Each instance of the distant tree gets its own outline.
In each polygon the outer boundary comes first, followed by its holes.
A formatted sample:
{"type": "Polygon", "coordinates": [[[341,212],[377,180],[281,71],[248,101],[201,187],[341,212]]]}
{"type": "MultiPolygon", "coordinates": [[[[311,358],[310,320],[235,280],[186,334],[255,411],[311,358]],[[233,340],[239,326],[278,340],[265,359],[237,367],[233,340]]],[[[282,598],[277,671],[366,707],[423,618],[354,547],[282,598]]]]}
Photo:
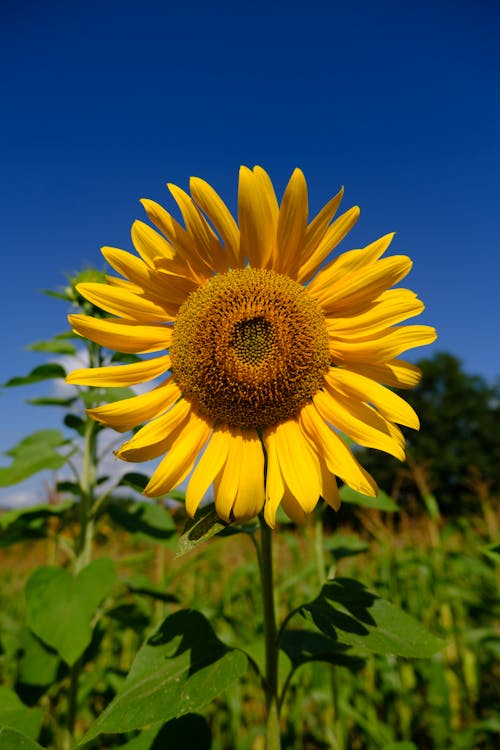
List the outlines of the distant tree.
{"type": "Polygon", "coordinates": [[[408,461],[403,466],[396,460],[371,450],[362,461],[384,489],[398,493],[412,492],[416,468],[420,470],[437,499],[442,512],[452,513],[469,505],[478,493],[477,484],[488,487],[492,495],[500,493],[500,383],[489,384],[481,376],[465,374],[459,359],[448,353],[443,352],[417,362],[423,373],[422,381],[416,389],[401,394],[415,409],[421,420],[421,431],[404,430],[408,443],[408,461]]]}

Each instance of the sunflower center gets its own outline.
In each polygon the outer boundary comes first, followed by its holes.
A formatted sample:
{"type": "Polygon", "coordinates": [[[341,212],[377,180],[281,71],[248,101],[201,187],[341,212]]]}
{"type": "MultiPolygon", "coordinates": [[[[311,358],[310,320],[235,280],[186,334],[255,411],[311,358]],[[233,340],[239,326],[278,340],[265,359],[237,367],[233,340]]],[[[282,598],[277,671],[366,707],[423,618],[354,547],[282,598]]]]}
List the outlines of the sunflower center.
{"type": "Polygon", "coordinates": [[[288,277],[269,270],[247,268],[216,276],[190,295],[180,309],[174,328],[170,352],[174,376],[179,386],[198,412],[215,422],[243,428],[257,428],[270,426],[294,417],[320,387],[330,361],[324,317],[315,300],[310,297],[305,288],[288,277]]]}

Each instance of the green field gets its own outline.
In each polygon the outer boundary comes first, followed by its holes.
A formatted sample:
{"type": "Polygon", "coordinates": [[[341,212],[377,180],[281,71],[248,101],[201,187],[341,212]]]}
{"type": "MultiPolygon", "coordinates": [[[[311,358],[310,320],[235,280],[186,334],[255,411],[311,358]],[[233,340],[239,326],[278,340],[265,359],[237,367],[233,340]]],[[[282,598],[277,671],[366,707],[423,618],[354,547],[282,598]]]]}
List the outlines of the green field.
{"type": "MultiPolygon", "coordinates": [[[[337,516],[327,515],[300,529],[284,524],[275,532],[276,594],[278,621],[302,602],[315,598],[326,578],[355,578],[407,612],[444,640],[445,647],[428,660],[375,655],[358,648],[339,647],[325,658],[332,663],[308,661],[307,648],[315,654],[315,643],[289,643],[281,655],[280,674],[284,680],[293,657],[297,665],[291,676],[281,720],[283,748],[303,749],[467,750],[496,747],[500,725],[498,694],[500,635],[496,626],[498,611],[496,555],[491,543],[497,528],[495,513],[434,521],[425,513],[390,513],[345,504],[337,516]]],[[[181,557],[176,556],[179,530],[184,522],[181,507],[174,515],[161,509],[138,520],[137,504],[114,506],[97,528],[94,559],[112,558],[118,574],[94,616],[92,641],[78,660],[79,678],[76,688],[64,658],[26,627],[26,607],[23,590],[30,575],[42,565],[69,567],[72,536],[79,526],[73,510],[12,514],[3,516],[0,619],[2,689],[5,693],[0,723],[29,735],[43,747],[70,748],[69,724],[77,741],[120,690],[139,648],[154,626],[176,611],[194,608],[209,620],[219,638],[229,647],[243,647],[258,664],[262,657],[262,618],[257,565],[250,537],[242,534],[208,540],[181,557]],[[20,703],[13,706],[11,690],[16,692],[20,703]]],[[[100,735],[85,747],[169,748],[178,746],[240,750],[264,748],[265,713],[261,686],[252,668],[196,714],[137,732],[100,735]]],[[[0,748],[16,747],[9,733],[0,734],[0,748]]],[[[293,628],[304,627],[301,614],[294,617],[293,628]]]]}

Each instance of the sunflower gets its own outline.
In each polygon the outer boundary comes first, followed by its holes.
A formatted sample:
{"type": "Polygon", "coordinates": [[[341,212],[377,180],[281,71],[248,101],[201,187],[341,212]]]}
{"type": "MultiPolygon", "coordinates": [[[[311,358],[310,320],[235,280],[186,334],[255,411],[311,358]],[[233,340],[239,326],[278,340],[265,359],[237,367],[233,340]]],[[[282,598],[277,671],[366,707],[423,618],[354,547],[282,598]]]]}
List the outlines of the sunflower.
{"type": "Polygon", "coordinates": [[[321,496],[335,510],[340,505],[336,476],[356,491],[375,497],[378,487],[347,445],[343,435],[362,446],[383,450],[399,459],[404,459],[404,438],[397,424],[419,429],[416,412],[390,388],[410,388],[419,382],[420,372],[414,365],[396,358],[407,349],[433,342],[435,329],[422,325],[397,326],[403,321],[422,312],[424,305],[411,290],[391,287],[407,275],[413,263],[403,254],[382,258],[394,235],[388,234],[365,247],[328,258],[358,220],[359,210],[356,206],[334,219],[344,191],[331,199],[310,222],[305,175],[296,168],[279,203],[268,174],[262,169],[241,167],[238,192],[238,224],[212,186],[197,177],[190,180],[190,195],[175,185],[168,186],[182,214],[184,226],[155,201],[141,201],[154,228],[138,220],[132,225],[132,240],[139,256],[109,246],[102,249],[105,259],[122,278],[107,277],[107,284],[85,283],[78,285],[79,294],[114,317],[100,318],[78,314],[69,316],[74,331],[102,346],[124,353],[151,354],[135,363],[76,370],[67,377],[69,383],[91,386],[128,386],[163,378],[150,392],[88,410],[94,419],[121,432],[143,425],[116,453],[124,461],[141,462],[163,456],[144,491],[152,498],[169,492],[187,479],[186,508],[192,516],[212,483],[217,514],[225,521],[249,519],[262,511],[269,526],[274,526],[279,504],[295,522],[312,512],[321,496]]]}

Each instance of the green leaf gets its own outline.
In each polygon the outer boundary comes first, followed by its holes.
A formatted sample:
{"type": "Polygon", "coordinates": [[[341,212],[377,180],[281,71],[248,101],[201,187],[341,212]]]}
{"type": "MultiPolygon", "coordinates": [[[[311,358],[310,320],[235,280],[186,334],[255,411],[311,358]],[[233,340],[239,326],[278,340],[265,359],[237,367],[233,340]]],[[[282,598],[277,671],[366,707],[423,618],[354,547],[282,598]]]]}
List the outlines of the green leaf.
{"type": "Polygon", "coordinates": [[[56,650],[69,665],[73,665],[90,643],[92,635],[92,621],[99,603],[110,593],[116,582],[116,574],[113,562],[108,558],[101,558],[92,562],[75,577],[66,569],[42,566],[35,570],[26,584],[25,593],[27,608],[27,623],[34,633],[47,644],[56,650]]]}
{"type": "Polygon", "coordinates": [[[343,503],[358,505],[383,511],[392,512],[398,511],[399,507],[384,491],[379,489],[378,495],[375,498],[367,496],[352,489],[344,484],[338,492],[343,503]]]}
{"type": "Polygon", "coordinates": [[[491,544],[485,545],[481,548],[481,552],[496,564],[500,564],[500,542],[492,542],[491,544]]]}
{"type": "Polygon", "coordinates": [[[3,385],[3,387],[10,387],[33,384],[44,380],[66,378],[66,372],[61,365],[54,363],[48,363],[35,367],[28,376],[20,376],[12,378],[3,385]]]}
{"type": "Polygon", "coordinates": [[[71,500],[55,505],[41,504],[24,508],[14,509],[0,514],[0,529],[6,529],[20,521],[28,522],[35,521],[40,519],[44,520],[51,516],[64,514],[74,504],[71,500]]]}
{"type": "MultiPolygon", "coordinates": [[[[39,735],[43,719],[43,714],[41,709],[35,709],[29,708],[23,704],[17,694],[12,690],[4,686],[0,686],[0,725],[20,733],[25,738],[35,740],[39,735]]],[[[0,746],[3,750],[4,746],[2,739],[2,733],[0,730],[0,746]]]]}
{"type": "Polygon", "coordinates": [[[364,585],[354,579],[339,578],[328,582],[323,587],[318,597],[312,602],[303,606],[300,611],[313,621],[317,628],[325,635],[339,642],[382,654],[422,658],[429,657],[444,647],[444,643],[425,629],[422,625],[398,608],[366,589],[364,585]]]}
{"type": "Polygon", "coordinates": [[[154,747],[158,749],[163,748],[196,748],[196,750],[210,750],[212,747],[211,731],[206,719],[200,714],[190,713],[178,718],[171,719],[162,727],[157,735],[154,747]]]}
{"type": "Polygon", "coordinates": [[[71,500],[56,506],[41,505],[22,508],[0,513],[0,547],[2,548],[23,541],[42,538],[46,537],[46,522],[48,517],[65,513],[73,504],[71,500]]]}
{"type": "Polygon", "coordinates": [[[127,387],[105,388],[90,387],[80,391],[80,396],[85,403],[86,407],[91,408],[100,403],[110,403],[137,395],[132,389],[127,387]]]}
{"type": "Polygon", "coordinates": [[[41,398],[27,399],[25,402],[31,405],[50,406],[60,406],[69,408],[77,401],[76,397],[66,399],[62,398],[40,397],[41,398]]]}
{"type": "Polygon", "coordinates": [[[149,597],[156,600],[168,603],[178,603],[178,598],[174,595],[165,591],[164,586],[154,586],[148,577],[135,576],[126,579],[124,583],[129,591],[133,593],[149,597]]]}
{"type": "Polygon", "coordinates": [[[75,355],[77,351],[76,347],[67,341],[67,337],[63,333],[63,335],[56,336],[52,339],[48,340],[38,341],[28,345],[27,349],[32,351],[70,355],[75,355]]]}
{"type": "Polygon", "coordinates": [[[24,627],[21,635],[21,639],[23,647],[23,653],[19,662],[19,679],[21,683],[31,685],[42,686],[47,686],[55,682],[60,664],[59,656],[53,650],[48,648],[28,627],[24,627]]]}
{"type": "Polygon", "coordinates": [[[9,486],[20,482],[40,471],[49,469],[56,470],[60,468],[66,463],[68,456],[61,455],[56,449],[68,443],[67,439],[57,430],[41,430],[31,435],[4,453],[14,459],[9,467],[0,467],[0,486],[9,486]]]}
{"type": "Polygon", "coordinates": [[[196,750],[209,750],[212,746],[211,731],[205,718],[198,714],[188,714],[179,718],[168,721],[159,730],[157,726],[145,730],[128,742],[120,746],[120,750],[160,750],[164,748],[196,748],[196,750]]]}
{"type": "Polygon", "coordinates": [[[216,512],[214,503],[198,509],[194,518],[188,520],[179,539],[177,556],[182,556],[228,527],[228,524],[221,521],[216,512]]]}
{"type": "Polygon", "coordinates": [[[384,745],[383,750],[420,750],[413,742],[405,741],[401,741],[399,742],[392,742],[386,745],[384,745]]]}
{"type": "Polygon", "coordinates": [[[21,733],[10,728],[4,725],[0,721],[0,746],[1,750],[43,750],[42,746],[27,737],[21,733]]]}
{"type": "Polygon", "coordinates": [[[193,610],[182,610],[168,617],[140,649],[122,689],[106,710],[102,713],[81,741],[88,742],[101,733],[121,733],[141,728],[160,721],[166,721],[199,710],[221,692],[228,688],[246,672],[247,659],[241,651],[229,649],[217,638],[208,621],[199,613],[193,610]]]}
{"type": "Polygon", "coordinates": [[[150,477],[144,474],[136,472],[128,472],[121,477],[118,487],[119,486],[129,486],[137,491],[142,492],[150,481],[150,477]]]}
{"type": "Polygon", "coordinates": [[[358,555],[364,552],[368,549],[368,544],[363,540],[354,534],[346,534],[336,533],[327,538],[324,543],[325,549],[331,552],[331,553],[336,560],[358,555]]]}
{"type": "Polygon", "coordinates": [[[131,364],[142,361],[140,357],[134,354],[129,353],[125,353],[115,352],[112,356],[110,361],[113,363],[127,364],[131,364]]]}
{"type": "Polygon", "coordinates": [[[64,418],[64,423],[67,427],[76,431],[79,435],[83,437],[85,433],[86,421],[77,415],[69,413],[64,418]]]}
{"type": "Polygon", "coordinates": [[[321,661],[345,667],[354,672],[362,668],[366,661],[361,657],[350,653],[350,647],[320,633],[301,629],[286,629],[282,636],[280,647],[288,656],[295,667],[310,661],[321,661]]]}
{"type": "Polygon", "coordinates": [[[126,503],[114,503],[109,505],[107,510],[113,521],[130,532],[139,534],[160,541],[169,541],[176,532],[175,525],[171,515],[164,506],[155,502],[134,501],[126,503]]]}

